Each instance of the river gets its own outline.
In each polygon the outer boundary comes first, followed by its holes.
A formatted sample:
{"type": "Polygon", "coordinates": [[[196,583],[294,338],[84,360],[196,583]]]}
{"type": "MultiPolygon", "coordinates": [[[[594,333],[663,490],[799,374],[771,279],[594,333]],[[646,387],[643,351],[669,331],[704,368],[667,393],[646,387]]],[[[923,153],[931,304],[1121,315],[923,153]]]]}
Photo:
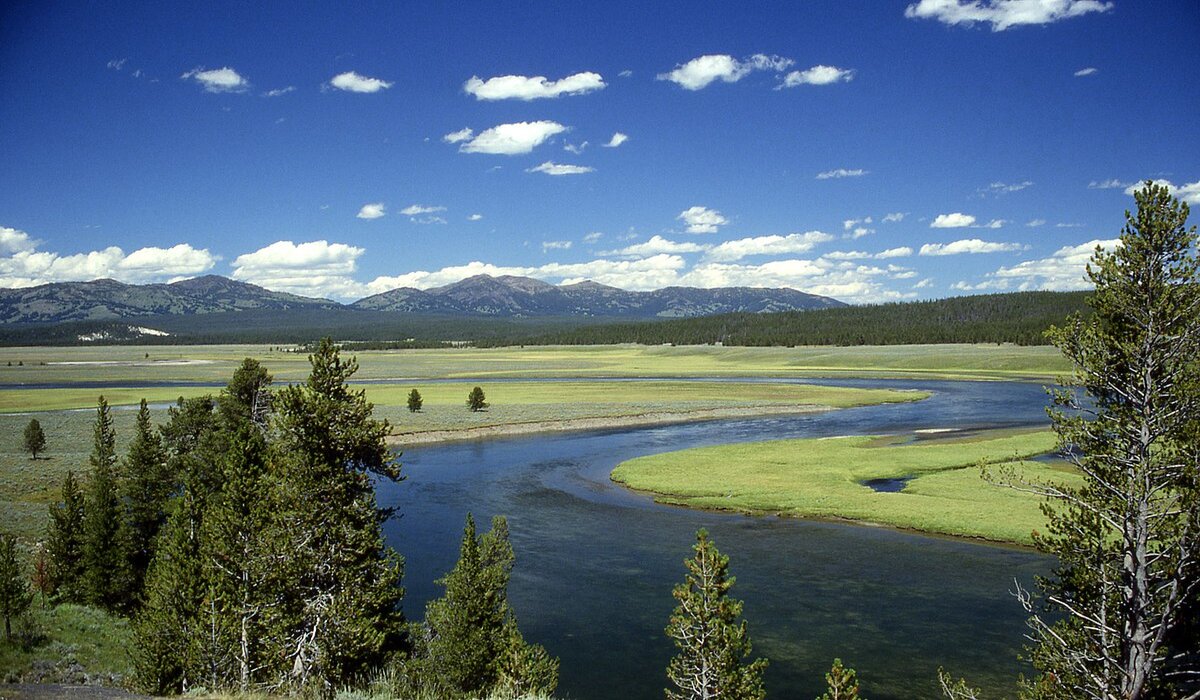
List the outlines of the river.
{"type": "Polygon", "coordinates": [[[1049,571],[1050,560],[1030,551],[899,532],[884,528],[705,512],[659,505],[608,480],[614,466],[632,457],[699,446],[767,439],[912,432],[919,429],[1045,426],[1046,395],[1040,385],[1021,383],[878,380],[819,380],[824,384],[928,390],[934,394],[925,401],[793,416],[488,440],[415,447],[402,457],[406,481],[379,489],[380,505],[398,508],[400,515],[386,526],[387,541],[405,556],[406,614],[421,619],[426,602],[442,593],[433,581],[454,566],[466,512],[473,512],[482,532],[492,515],[507,515],[517,560],[509,595],[525,638],[544,645],[562,661],[558,696],[584,700],[619,697],[631,700],[661,698],[672,645],[662,632],[674,604],[671,587],[682,580],[696,529],[705,526],[722,552],[729,556],[756,653],[771,658],[765,681],[771,697],[814,698],[823,691],[822,678],[835,656],[858,670],[865,696],[880,700],[936,696],[936,671],[940,666],[986,688],[1011,690],[1017,674],[1029,671],[1019,661],[1025,615],[1007,591],[1049,571]]]}

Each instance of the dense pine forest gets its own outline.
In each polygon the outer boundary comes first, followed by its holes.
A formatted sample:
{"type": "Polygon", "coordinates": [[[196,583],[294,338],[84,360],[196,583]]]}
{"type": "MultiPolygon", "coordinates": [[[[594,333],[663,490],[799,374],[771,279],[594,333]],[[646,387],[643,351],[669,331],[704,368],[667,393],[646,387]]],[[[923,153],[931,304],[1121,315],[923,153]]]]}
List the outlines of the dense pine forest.
{"type": "MultiPolygon", "coordinates": [[[[1047,345],[1045,332],[1051,325],[1061,324],[1070,313],[1085,311],[1086,292],[1021,292],[1015,293],[959,297],[929,301],[884,304],[776,313],[738,313],[666,321],[594,325],[533,336],[518,341],[527,345],[581,345],[631,343],[651,345],[666,344],[715,344],[746,346],[939,344],[946,343],[1013,343],[1023,345],[1047,345]]],[[[486,338],[480,345],[497,345],[486,338]]]]}

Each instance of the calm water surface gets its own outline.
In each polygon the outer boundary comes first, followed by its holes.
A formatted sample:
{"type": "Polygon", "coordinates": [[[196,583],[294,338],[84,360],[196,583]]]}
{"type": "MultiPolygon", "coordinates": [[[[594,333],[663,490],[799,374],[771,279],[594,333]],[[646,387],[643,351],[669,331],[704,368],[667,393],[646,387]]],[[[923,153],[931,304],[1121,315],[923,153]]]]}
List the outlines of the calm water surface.
{"type": "Polygon", "coordinates": [[[507,515],[518,560],[509,592],[523,632],[562,660],[558,696],[574,698],[661,698],[672,646],[662,633],[673,606],[670,588],[681,580],[697,527],[706,527],[723,553],[729,555],[756,652],[772,659],[765,679],[772,698],[812,698],[822,693],[821,681],[834,656],[857,668],[867,697],[883,699],[934,697],[936,669],[941,665],[979,685],[1007,689],[1024,667],[1018,662],[1025,617],[1009,593],[1015,578],[1027,584],[1050,568],[1048,559],[1028,551],[909,534],[881,528],[709,513],[659,505],[610,482],[608,474],[619,462],[637,456],[698,446],[767,439],[909,432],[920,429],[1046,425],[1043,388],[1035,384],[877,380],[820,381],[843,386],[914,388],[934,391],[932,398],[919,403],[850,409],[823,414],[530,437],[416,447],[402,457],[408,480],[380,489],[380,504],[398,507],[401,516],[387,525],[388,541],[406,557],[406,614],[421,619],[425,603],[442,592],[433,582],[455,564],[465,514],[472,511],[482,527],[493,514],[507,515]]]}

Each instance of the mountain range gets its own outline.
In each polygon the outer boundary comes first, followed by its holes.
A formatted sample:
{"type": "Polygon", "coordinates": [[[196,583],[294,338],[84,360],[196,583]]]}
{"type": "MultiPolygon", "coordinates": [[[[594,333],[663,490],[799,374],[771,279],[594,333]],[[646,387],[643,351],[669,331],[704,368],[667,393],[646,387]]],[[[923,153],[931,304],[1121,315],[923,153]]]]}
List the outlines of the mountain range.
{"type": "Polygon", "coordinates": [[[85,282],[53,283],[34,287],[0,290],[0,323],[13,324],[94,321],[153,316],[182,316],[249,311],[271,312],[322,311],[340,309],[436,316],[510,318],[568,317],[683,318],[733,312],[765,312],[840,307],[846,304],[834,299],[785,288],[773,289],[740,287],[708,289],[673,287],[644,292],[631,292],[589,281],[559,286],[526,277],[481,275],[433,289],[398,288],[345,305],[329,300],[298,296],[212,275],[165,284],[132,285],[108,279],[85,282]]]}

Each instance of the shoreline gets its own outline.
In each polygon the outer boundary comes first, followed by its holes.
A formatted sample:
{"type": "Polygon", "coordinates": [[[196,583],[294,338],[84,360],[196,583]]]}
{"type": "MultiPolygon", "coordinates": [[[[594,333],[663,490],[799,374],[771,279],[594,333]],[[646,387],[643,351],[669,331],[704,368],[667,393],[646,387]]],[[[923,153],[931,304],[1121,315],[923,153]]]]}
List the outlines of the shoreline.
{"type": "Polygon", "coordinates": [[[656,426],[715,420],[808,414],[838,410],[828,405],[797,405],[793,406],[747,406],[679,411],[660,411],[627,415],[605,416],[491,425],[463,428],[394,433],[385,438],[389,447],[400,447],[539,434],[656,426]]]}

